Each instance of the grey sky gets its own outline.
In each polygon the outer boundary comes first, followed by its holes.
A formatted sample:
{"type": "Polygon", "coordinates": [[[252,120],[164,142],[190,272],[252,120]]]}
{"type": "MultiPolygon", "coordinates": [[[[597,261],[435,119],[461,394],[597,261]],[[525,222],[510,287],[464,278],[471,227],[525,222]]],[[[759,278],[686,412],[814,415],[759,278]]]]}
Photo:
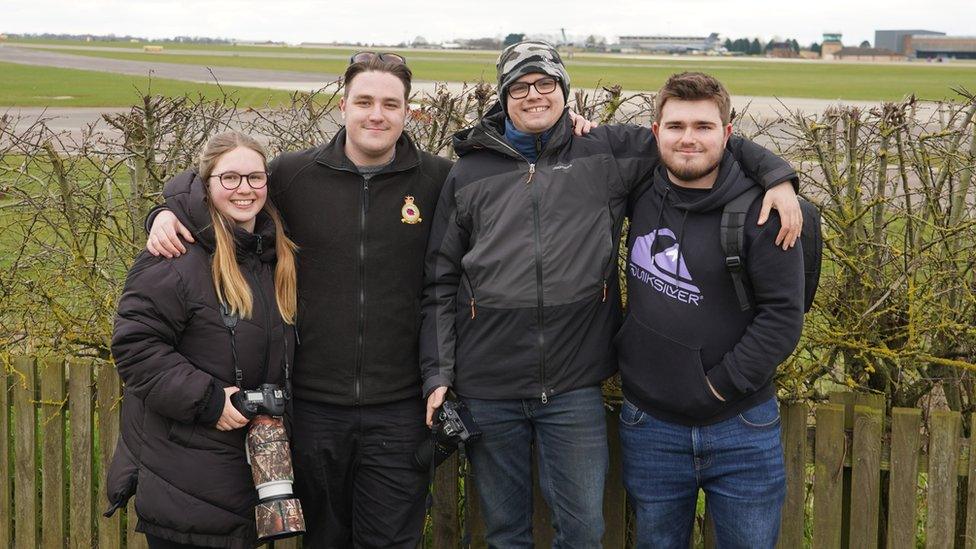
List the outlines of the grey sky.
{"type": "Polygon", "coordinates": [[[533,1],[520,0],[468,1],[422,0],[379,1],[243,0],[4,0],[0,32],[17,33],[128,34],[156,38],[184,35],[298,42],[331,42],[396,43],[422,36],[431,41],[504,35],[512,31],[557,36],[562,26],[570,36],[602,35],[609,39],[628,34],[706,34],[716,31],[726,37],[794,37],[803,45],[819,40],[823,31],[841,31],[847,45],[866,39],[873,42],[875,29],[915,28],[942,31],[951,34],[976,34],[976,0],[829,0],[788,2],[780,0],[626,0],[611,2],[589,0],[533,1]]]}

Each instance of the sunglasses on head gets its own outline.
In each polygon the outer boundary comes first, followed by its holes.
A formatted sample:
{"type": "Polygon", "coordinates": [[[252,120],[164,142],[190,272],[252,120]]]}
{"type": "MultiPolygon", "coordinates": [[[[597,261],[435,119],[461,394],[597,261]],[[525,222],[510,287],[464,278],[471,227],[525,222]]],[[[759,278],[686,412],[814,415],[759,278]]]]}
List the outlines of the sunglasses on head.
{"type": "Polygon", "coordinates": [[[350,58],[350,64],[362,62],[367,62],[377,57],[380,61],[389,62],[406,65],[406,61],[404,57],[396,53],[386,52],[361,51],[354,54],[350,58]]]}

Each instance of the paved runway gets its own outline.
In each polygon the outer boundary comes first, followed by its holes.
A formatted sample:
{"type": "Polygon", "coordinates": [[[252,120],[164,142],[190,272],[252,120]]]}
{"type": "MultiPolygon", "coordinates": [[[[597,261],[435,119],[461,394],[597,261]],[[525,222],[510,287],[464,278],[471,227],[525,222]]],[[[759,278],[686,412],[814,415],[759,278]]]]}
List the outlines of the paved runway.
{"type": "MultiPolygon", "coordinates": [[[[228,85],[288,90],[313,91],[338,78],[339,75],[231,67],[211,67],[175,63],[135,61],[73,55],[50,48],[27,48],[0,43],[0,61],[5,62],[116,73],[139,76],[151,74],[156,77],[203,83],[219,82],[224,85],[228,85]]],[[[789,109],[812,113],[821,112],[831,105],[842,104],[869,107],[877,105],[875,101],[848,101],[802,98],[785,98],[736,96],[732,98],[734,107],[741,112],[748,104],[748,113],[758,119],[776,118],[789,109]]],[[[0,106],[0,112],[30,119],[41,115],[55,119],[50,122],[55,128],[77,129],[99,119],[102,112],[116,112],[125,109],[101,108],[25,108],[0,106]]],[[[428,81],[414,81],[414,90],[419,92],[432,91],[436,83],[428,81]]],[[[460,90],[463,83],[447,83],[452,90],[460,90]]],[[[625,96],[640,91],[624,91],[625,96]]]]}

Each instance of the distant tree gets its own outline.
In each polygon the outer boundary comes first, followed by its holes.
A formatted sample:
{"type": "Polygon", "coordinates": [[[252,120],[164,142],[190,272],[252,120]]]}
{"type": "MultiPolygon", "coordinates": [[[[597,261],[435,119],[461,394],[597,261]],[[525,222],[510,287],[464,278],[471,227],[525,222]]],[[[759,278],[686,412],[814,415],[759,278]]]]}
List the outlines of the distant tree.
{"type": "Polygon", "coordinates": [[[466,46],[467,46],[473,49],[486,49],[491,50],[496,49],[500,49],[502,46],[501,42],[496,39],[486,37],[484,38],[471,39],[466,41],[466,46]]]}
{"type": "Polygon", "coordinates": [[[858,47],[865,48],[870,48],[871,46],[870,42],[867,40],[863,40],[860,44],[860,46],[858,47]]]}
{"type": "Polygon", "coordinates": [[[731,39],[727,38],[724,43],[724,48],[728,51],[733,51],[733,43],[731,39]]]}
{"type": "Polygon", "coordinates": [[[772,39],[768,42],[767,42],[763,48],[763,53],[769,53],[777,43],[775,40],[776,39],[772,39]]]}
{"type": "Polygon", "coordinates": [[[750,55],[761,55],[763,46],[759,42],[758,38],[754,38],[752,42],[750,43],[748,53],[750,55]]]}
{"type": "Polygon", "coordinates": [[[588,35],[583,45],[588,49],[603,49],[606,45],[606,38],[601,36],[593,35],[588,35]]]}
{"type": "Polygon", "coordinates": [[[818,42],[813,42],[810,46],[810,51],[814,53],[820,54],[821,52],[821,46],[818,42]]]}
{"type": "Polygon", "coordinates": [[[422,36],[418,36],[413,40],[412,45],[415,47],[425,47],[429,45],[429,44],[426,38],[422,36]]]}
{"type": "Polygon", "coordinates": [[[739,52],[745,54],[749,54],[750,43],[748,39],[744,38],[739,38],[734,42],[734,46],[733,51],[739,52]]]}
{"type": "Polygon", "coordinates": [[[506,47],[519,42],[525,39],[525,33],[510,33],[505,37],[503,45],[506,47]]]}
{"type": "Polygon", "coordinates": [[[796,39],[791,39],[790,42],[790,46],[794,53],[799,53],[800,49],[800,47],[796,39]]]}

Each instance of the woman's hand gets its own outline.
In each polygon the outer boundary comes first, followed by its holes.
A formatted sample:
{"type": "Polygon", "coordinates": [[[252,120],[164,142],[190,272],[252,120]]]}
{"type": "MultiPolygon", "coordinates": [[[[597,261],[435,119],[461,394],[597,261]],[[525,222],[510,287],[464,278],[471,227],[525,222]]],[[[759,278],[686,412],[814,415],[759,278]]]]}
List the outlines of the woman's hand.
{"type": "Polygon", "coordinates": [[[227,387],[223,389],[225,393],[225,402],[223,411],[215,426],[218,430],[227,431],[243,427],[248,424],[249,420],[242,415],[234,406],[229,397],[240,390],[239,387],[227,387]]]}

